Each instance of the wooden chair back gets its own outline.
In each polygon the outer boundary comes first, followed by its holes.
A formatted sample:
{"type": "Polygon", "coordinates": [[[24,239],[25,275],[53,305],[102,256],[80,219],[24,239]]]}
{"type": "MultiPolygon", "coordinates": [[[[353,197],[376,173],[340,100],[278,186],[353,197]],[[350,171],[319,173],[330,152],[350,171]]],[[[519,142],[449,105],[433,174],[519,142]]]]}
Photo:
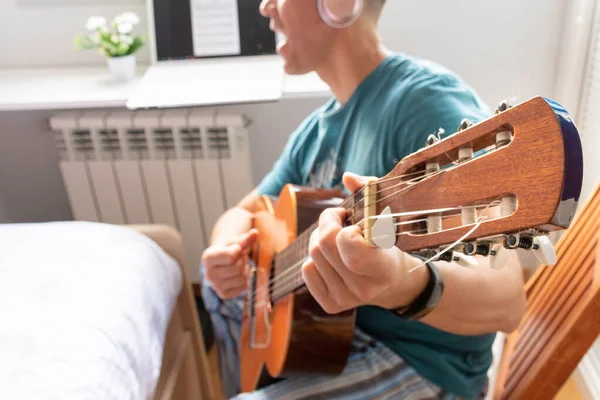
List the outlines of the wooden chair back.
{"type": "Polygon", "coordinates": [[[514,399],[553,399],[600,334],[600,186],[598,186],[579,213],[571,227],[561,238],[556,246],[558,263],[553,267],[541,266],[527,283],[526,290],[528,301],[527,311],[518,329],[507,337],[497,376],[493,398],[497,400],[514,399]]]}

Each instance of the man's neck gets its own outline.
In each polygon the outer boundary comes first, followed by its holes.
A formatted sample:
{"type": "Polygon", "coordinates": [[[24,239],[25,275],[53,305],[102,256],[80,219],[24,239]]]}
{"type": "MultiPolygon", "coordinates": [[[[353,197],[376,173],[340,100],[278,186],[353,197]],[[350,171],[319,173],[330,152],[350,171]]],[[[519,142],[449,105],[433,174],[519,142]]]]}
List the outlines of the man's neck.
{"type": "Polygon", "coordinates": [[[345,104],[365,78],[376,69],[379,64],[388,56],[389,51],[384,48],[375,32],[363,29],[353,31],[341,32],[339,40],[331,54],[328,58],[316,71],[322,80],[327,83],[336,98],[341,104],[345,104]]]}

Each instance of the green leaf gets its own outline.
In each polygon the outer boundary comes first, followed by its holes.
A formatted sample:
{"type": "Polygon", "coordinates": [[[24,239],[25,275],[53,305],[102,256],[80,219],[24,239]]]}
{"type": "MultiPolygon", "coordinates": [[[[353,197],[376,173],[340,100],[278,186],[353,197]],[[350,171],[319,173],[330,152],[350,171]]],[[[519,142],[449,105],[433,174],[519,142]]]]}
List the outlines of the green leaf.
{"type": "Polygon", "coordinates": [[[143,46],[144,42],[144,38],[143,38],[139,36],[137,37],[135,37],[129,49],[128,54],[132,54],[136,52],[143,46]]]}
{"type": "Polygon", "coordinates": [[[95,49],[98,48],[98,44],[94,41],[92,37],[83,35],[77,35],[74,40],[76,48],[80,51],[83,50],[95,49]]]}

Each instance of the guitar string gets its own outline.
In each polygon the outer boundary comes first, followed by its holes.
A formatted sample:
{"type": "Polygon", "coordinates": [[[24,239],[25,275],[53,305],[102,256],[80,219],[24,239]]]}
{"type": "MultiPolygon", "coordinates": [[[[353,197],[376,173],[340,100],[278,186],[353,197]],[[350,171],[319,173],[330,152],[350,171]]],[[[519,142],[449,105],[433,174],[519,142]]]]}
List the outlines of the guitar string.
{"type": "MultiPolygon", "coordinates": [[[[424,173],[424,175],[414,179],[425,178],[442,172],[446,169],[442,169],[428,173],[424,171],[417,171],[412,173],[401,175],[395,177],[382,179],[372,182],[366,185],[376,185],[399,179],[406,177],[424,173]]],[[[453,162],[449,154],[445,145],[445,141],[441,139],[441,134],[443,134],[445,130],[440,129],[437,136],[443,148],[445,154],[451,162],[453,166],[459,165],[464,162],[483,157],[484,155],[475,156],[463,161],[454,160],[453,162]]],[[[393,186],[376,191],[374,194],[378,194],[396,187],[411,181],[406,181],[393,186]]],[[[498,145],[494,144],[486,148],[486,155],[498,149],[498,145]]],[[[352,206],[354,207],[364,201],[364,197],[357,202],[352,206]]],[[[354,195],[352,197],[343,202],[342,205],[346,204],[346,202],[354,198],[354,195]]],[[[364,186],[357,192],[364,193],[364,186]]]]}
{"type": "MultiPolygon", "coordinates": [[[[271,286],[275,286],[275,284],[279,284],[279,286],[272,289],[282,291],[286,286],[286,281],[292,281],[298,278],[298,272],[296,276],[291,272],[298,271],[296,268],[305,262],[310,257],[306,256],[301,260],[289,267],[283,272],[273,279],[268,282],[266,287],[271,289],[271,286]]],[[[401,232],[395,235],[396,236],[403,234],[425,233],[428,229],[419,229],[421,230],[416,230],[401,232]]],[[[261,287],[253,292],[249,297],[251,300],[255,298],[260,291],[266,290],[265,287],[261,287]]],[[[502,205],[498,200],[485,205],[484,213],[489,207],[497,205],[502,206],[502,205]]],[[[440,217],[443,219],[447,219],[456,217],[462,214],[458,213],[440,217]]],[[[375,239],[382,237],[386,237],[388,235],[383,235],[372,238],[375,239]]],[[[438,257],[444,253],[438,253],[438,257]]],[[[484,208],[484,205],[480,206],[484,208]]]]}
{"type": "MultiPolygon", "coordinates": [[[[401,185],[407,185],[411,183],[417,179],[420,179],[434,175],[444,171],[435,171],[424,175],[410,180],[401,182],[393,187],[397,187],[401,185]]],[[[343,202],[341,203],[339,207],[343,207],[347,212],[351,211],[345,207],[351,200],[354,200],[354,195],[348,198],[343,202]]],[[[396,191],[385,198],[398,194],[407,189],[408,188],[404,188],[396,191]]],[[[293,246],[289,246],[281,253],[283,257],[288,251],[292,251],[293,246]]],[[[361,200],[352,205],[352,210],[359,204],[364,200],[364,196],[361,200]]],[[[400,177],[386,179],[386,181],[390,181],[394,179],[400,179],[404,176],[398,176],[400,177]]],[[[346,219],[345,222],[346,224],[351,222],[352,216],[346,219]]],[[[354,223],[351,225],[358,225],[363,222],[362,218],[358,223],[354,223]]],[[[382,199],[375,201],[375,205],[384,200],[382,199]]],[[[296,238],[299,239],[307,232],[304,232],[296,238]]],[[[357,191],[359,192],[364,191],[364,187],[357,191]]],[[[384,189],[375,193],[379,193],[388,189],[384,189]]],[[[415,183],[418,184],[424,181],[420,181],[415,183]]],[[[310,230],[311,226],[306,231],[310,230]]]]}
{"type": "MultiPolygon", "coordinates": [[[[307,229],[299,236],[295,242],[297,243],[308,240],[312,231],[316,228],[317,222],[307,229]]],[[[269,287],[277,280],[282,278],[289,271],[294,269],[289,266],[284,272],[277,276],[271,279],[268,283],[269,287]]],[[[290,251],[294,252],[294,253],[298,251],[297,246],[290,246],[281,253],[283,258],[284,258],[288,255],[290,251]]],[[[393,195],[400,193],[408,189],[409,188],[404,188],[396,191],[393,195]]],[[[429,175],[435,175],[444,171],[435,171],[429,175]]],[[[429,210],[425,211],[421,211],[421,213],[430,212],[435,212],[438,210],[429,210]]],[[[359,221],[359,222],[353,225],[360,225],[364,220],[364,218],[359,221]]],[[[300,250],[305,251],[304,244],[300,250]]],[[[425,181],[421,181],[416,183],[417,185],[425,181]]],[[[378,218],[381,216],[374,216],[371,218],[378,218]]],[[[376,204],[383,200],[379,200],[374,203],[376,204]]],[[[404,183],[410,182],[409,180],[404,183]]],[[[413,214],[418,212],[412,212],[413,214]]],[[[293,266],[297,268],[297,265],[293,266]]]]}
{"type": "MultiPolygon", "coordinates": [[[[423,175],[408,181],[404,181],[390,187],[378,190],[373,194],[378,194],[400,186],[409,184],[418,179],[424,179],[416,184],[423,182],[425,178],[442,173],[445,170],[437,170],[430,173],[422,173],[425,171],[418,171],[413,173],[401,175],[396,177],[383,179],[366,184],[369,185],[375,185],[404,178],[408,176],[423,174],[423,175]]],[[[289,272],[297,270],[298,265],[302,264],[310,257],[305,257],[304,259],[289,267],[281,274],[268,282],[267,288],[270,288],[277,280],[277,278],[281,278],[289,272]]],[[[346,206],[350,201],[355,200],[355,194],[364,192],[365,186],[363,186],[352,195],[342,202],[340,206],[346,206]]],[[[406,224],[411,224],[417,222],[427,221],[427,219],[420,219],[422,220],[406,221],[394,224],[396,226],[406,224]]],[[[407,188],[404,188],[385,197],[376,201],[375,204],[397,194],[398,193],[403,191],[407,188]]],[[[375,216],[369,217],[366,219],[376,219],[382,217],[392,217],[401,215],[402,213],[398,214],[395,214],[383,216],[375,216]]],[[[448,247],[445,251],[433,257],[434,258],[444,253],[464,239],[460,238],[457,242],[448,247]]],[[[483,221],[481,221],[476,224],[474,228],[463,237],[467,238],[483,221]]],[[[266,288],[260,288],[252,293],[251,299],[255,298],[259,291],[260,290],[266,290],[266,288]]],[[[416,231],[402,232],[396,235],[421,232],[425,230],[414,230],[416,231]]],[[[364,201],[364,197],[352,205],[352,209],[364,201]]],[[[451,160],[444,143],[444,151],[447,157],[451,160]]],[[[456,209],[469,208],[476,208],[479,206],[466,206],[456,209]]],[[[359,222],[353,225],[359,225],[365,220],[364,216],[359,222]]],[[[353,215],[344,222],[348,223],[356,215],[353,215]]],[[[443,132],[438,131],[438,138],[441,142],[441,133],[443,132]]],[[[494,150],[498,146],[491,146],[488,151],[494,150]]],[[[455,215],[441,217],[444,218],[454,217],[461,214],[457,214],[455,215]]],[[[458,164],[461,162],[456,161],[452,161],[453,166],[458,164]]],[[[494,202],[487,205],[486,209],[490,207],[494,202]]],[[[411,272],[418,268],[416,266],[411,272]]],[[[422,264],[423,266],[426,262],[422,264]]]]}
{"type": "MultiPolygon", "coordinates": [[[[386,178],[375,180],[364,185],[345,200],[342,204],[346,203],[353,199],[354,195],[364,192],[366,186],[375,185],[388,182],[395,181],[399,179],[403,179],[407,177],[410,177],[421,174],[426,174],[426,171],[422,170],[421,171],[417,171],[410,173],[399,175],[394,177],[386,178]]],[[[383,189],[381,191],[389,190],[391,187],[383,189]]],[[[375,192],[378,193],[380,192],[375,192]]]]}
{"type": "MultiPolygon", "coordinates": [[[[301,242],[302,240],[306,240],[306,236],[310,236],[318,223],[313,224],[296,238],[295,243],[301,242]]],[[[292,245],[284,249],[279,257],[284,258],[291,252],[295,252],[297,246],[292,245]]],[[[375,201],[374,204],[375,205],[384,200],[390,197],[401,193],[410,188],[407,187],[400,189],[382,199],[375,201]]],[[[444,171],[435,171],[426,175],[427,176],[436,175],[444,171]]],[[[351,216],[345,220],[345,223],[354,222],[350,220],[355,216],[351,216]]],[[[360,225],[364,220],[364,218],[359,221],[350,225],[360,225]]],[[[400,183],[406,185],[415,180],[413,178],[412,180],[402,182],[400,183]]],[[[343,205],[351,199],[351,197],[345,201],[341,204],[343,205]]],[[[417,185],[425,181],[420,181],[415,183],[417,185]]],[[[351,211],[344,207],[346,212],[351,211]]],[[[379,218],[379,216],[375,216],[372,218],[379,218]]],[[[364,210],[362,210],[363,214],[364,216],[364,210]]],[[[417,179],[423,178],[422,176],[417,179]]],[[[352,208],[356,207],[354,205],[352,208]]]]}
{"type": "MultiPolygon", "coordinates": [[[[401,182],[400,183],[389,188],[384,188],[374,193],[376,194],[400,186],[415,183],[415,186],[421,183],[425,182],[425,178],[431,177],[445,172],[445,170],[436,170],[413,179],[401,182]]],[[[407,176],[413,176],[417,174],[421,174],[425,171],[416,171],[418,172],[398,176],[393,178],[389,178],[371,183],[372,184],[376,184],[401,179],[407,176]]],[[[269,286],[273,284],[277,279],[282,277],[287,272],[294,269],[297,265],[296,263],[295,265],[286,269],[283,273],[272,279],[268,283],[269,286]]],[[[379,199],[373,204],[376,204],[388,198],[409,189],[405,187],[381,199],[379,199]]],[[[342,202],[340,206],[346,205],[351,201],[355,199],[355,195],[352,195],[342,202]]],[[[306,240],[304,236],[308,236],[307,232],[310,231],[310,235],[312,232],[310,228],[297,237],[297,239],[302,239],[306,240]]],[[[284,258],[289,252],[292,246],[290,246],[281,253],[284,258]]],[[[364,196],[359,202],[354,202],[352,209],[359,203],[364,200],[364,196]]],[[[363,218],[357,223],[352,224],[354,225],[359,225],[363,222],[365,218],[363,218]]],[[[364,186],[356,192],[359,193],[364,191],[364,186]]],[[[351,222],[352,217],[346,219],[346,223],[351,222]]],[[[369,218],[379,218],[382,216],[374,216],[369,218]]],[[[394,214],[391,217],[400,215],[398,214],[394,214]]],[[[471,207],[473,206],[466,206],[463,208],[471,207]]],[[[422,211],[420,214],[427,213],[422,211]]],[[[390,217],[390,215],[386,215],[385,217],[390,217]]],[[[429,212],[436,211],[434,210],[430,210],[429,212]]],[[[346,211],[350,211],[347,208],[346,211]]]]}
{"type": "MultiPolygon", "coordinates": [[[[501,201],[494,201],[486,205],[482,204],[473,206],[468,206],[451,208],[428,210],[421,210],[412,212],[392,214],[390,215],[400,217],[408,215],[448,211],[459,210],[470,208],[480,208],[485,207],[484,212],[490,207],[497,205],[502,207],[501,201]]],[[[291,272],[306,260],[306,257],[302,261],[286,268],[282,273],[273,278],[267,283],[269,288],[277,283],[281,284],[291,272]]],[[[411,220],[400,222],[395,224],[396,226],[410,224],[427,221],[427,219],[419,219],[415,220],[411,220]]],[[[426,229],[416,230],[402,232],[399,234],[405,234],[424,233],[426,229]]],[[[449,214],[451,215],[440,216],[441,220],[458,217],[461,213],[449,214]]],[[[295,249],[296,251],[300,250],[304,252],[306,251],[305,247],[307,247],[309,243],[305,243],[301,249],[295,249]]],[[[385,216],[378,216],[368,217],[374,219],[391,217],[387,215],[385,216]]],[[[308,238],[304,237],[300,239],[306,242],[308,238]]],[[[249,298],[253,298],[258,290],[249,298]]],[[[309,232],[312,236],[313,231],[309,232]]],[[[260,288],[260,290],[265,290],[264,288],[260,288]]]]}
{"type": "MultiPolygon", "coordinates": [[[[365,186],[370,186],[377,185],[388,182],[407,177],[418,175],[423,175],[416,178],[410,179],[413,180],[420,179],[428,177],[432,173],[427,173],[424,171],[417,171],[417,172],[401,175],[397,177],[384,179],[376,181],[371,182],[362,187],[360,193],[364,192],[365,186]]],[[[411,181],[404,181],[394,185],[390,186],[386,188],[380,189],[370,195],[375,195],[395,188],[401,185],[409,183],[411,181]]],[[[364,195],[362,198],[353,204],[353,208],[359,205],[364,201],[364,195]]]]}
{"type": "MultiPolygon", "coordinates": [[[[301,270],[296,269],[311,257],[307,256],[302,259],[291,266],[287,267],[282,273],[268,281],[266,285],[253,291],[249,297],[251,301],[262,291],[269,289],[276,284],[280,285],[273,289],[276,290],[283,291],[283,288],[288,288],[287,283],[297,279],[301,274],[301,270]],[[297,275],[293,275],[295,271],[297,275]]],[[[426,233],[428,229],[424,228],[425,229],[420,229],[396,233],[395,236],[405,234],[426,233]]],[[[452,215],[441,216],[442,220],[458,217],[462,213],[450,214],[452,215]]],[[[502,206],[500,202],[495,201],[485,206],[487,210],[488,207],[496,205],[502,206]]],[[[401,224],[410,223],[416,221],[427,221],[427,219],[420,219],[418,220],[402,222],[401,224]]],[[[389,235],[381,235],[371,239],[387,237],[389,235]]],[[[428,210],[431,211],[438,211],[436,210],[428,210]]],[[[443,253],[439,253],[438,256],[442,254],[443,253]]],[[[484,208],[484,205],[480,206],[484,208]]],[[[460,207],[455,209],[461,209],[460,207]]]]}
{"type": "MultiPolygon", "coordinates": [[[[297,263],[292,266],[286,268],[286,270],[268,281],[268,285],[271,285],[280,280],[291,271],[298,266],[297,263]]],[[[310,240],[310,236],[315,231],[310,228],[301,234],[296,242],[298,243],[306,242],[310,240]]],[[[294,247],[294,255],[299,250],[304,251],[307,249],[303,248],[308,246],[308,243],[304,243],[300,249],[294,247]]],[[[447,209],[431,210],[424,210],[420,213],[437,212],[447,210],[447,209]]],[[[447,218],[454,217],[460,215],[460,212],[459,214],[442,217],[443,218],[447,218]]],[[[419,212],[408,212],[407,215],[413,215],[419,212]]],[[[404,216],[400,212],[397,216],[404,216]]],[[[414,232],[401,232],[409,234],[414,232]]],[[[377,216],[373,217],[377,219],[377,216]]],[[[283,257],[285,258],[285,254],[283,257]]]]}
{"type": "Polygon", "coordinates": [[[419,265],[409,270],[408,272],[412,273],[423,266],[439,257],[447,252],[451,250],[460,243],[475,232],[483,222],[485,220],[489,217],[484,213],[492,206],[499,205],[502,207],[501,202],[495,201],[486,206],[480,216],[476,220],[476,222],[472,229],[467,232],[453,243],[448,245],[445,249],[438,253],[433,255],[419,265]]]}
{"type": "MultiPolygon", "coordinates": [[[[453,243],[447,246],[444,250],[437,254],[424,261],[417,266],[409,270],[408,273],[412,273],[423,266],[432,261],[441,255],[447,252],[453,248],[458,244],[464,240],[479,228],[479,227],[488,216],[482,215],[475,224],[468,232],[458,239],[453,243]]],[[[302,281],[298,282],[291,280],[289,284],[280,289],[278,294],[273,293],[273,298],[277,298],[277,300],[284,297],[289,294],[299,285],[303,285],[302,281]]],[[[269,304],[265,302],[263,303],[258,303],[253,307],[257,308],[262,307],[269,304]]],[[[310,257],[306,257],[302,262],[306,261],[310,257]]],[[[294,278],[298,279],[298,275],[294,278]]]]}
{"type": "MultiPolygon", "coordinates": [[[[283,250],[278,256],[281,259],[286,257],[290,252],[296,252],[296,247],[294,244],[299,242],[306,238],[304,236],[308,236],[308,232],[312,233],[312,232],[316,227],[319,223],[314,223],[297,237],[293,244],[283,250]]],[[[357,203],[353,204],[351,210],[344,207],[349,201],[354,199],[354,195],[347,199],[338,206],[344,208],[346,212],[353,210],[364,198],[357,203]]],[[[347,218],[344,222],[348,224],[355,215],[347,218]]],[[[360,189],[364,191],[364,187],[360,189]]],[[[354,225],[359,225],[357,224],[351,224],[354,225]]]]}
{"type": "MultiPolygon", "coordinates": [[[[385,188],[379,190],[370,194],[373,196],[404,185],[408,185],[412,183],[418,184],[418,183],[422,182],[422,179],[429,178],[434,176],[444,171],[442,170],[438,171],[434,171],[427,173],[423,174],[424,171],[419,171],[422,175],[412,179],[405,181],[399,182],[398,184],[385,188]]],[[[374,204],[376,204],[386,199],[399,193],[398,191],[397,191],[385,197],[377,200],[374,204]]],[[[365,200],[364,194],[361,199],[353,204],[353,208],[359,205],[365,200]]],[[[380,184],[380,182],[374,182],[366,185],[376,185],[380,184]]],[[[385,181],[390,181],[393,179],[391,178],[385,181]]],[[[345,206],[345,202],[341,204],[345,206]]],[[[410,175],[415,175],[413,174],[407,174],[410,175]]],[[[364,186],[363,191],[364,193],[364,186]]]]}

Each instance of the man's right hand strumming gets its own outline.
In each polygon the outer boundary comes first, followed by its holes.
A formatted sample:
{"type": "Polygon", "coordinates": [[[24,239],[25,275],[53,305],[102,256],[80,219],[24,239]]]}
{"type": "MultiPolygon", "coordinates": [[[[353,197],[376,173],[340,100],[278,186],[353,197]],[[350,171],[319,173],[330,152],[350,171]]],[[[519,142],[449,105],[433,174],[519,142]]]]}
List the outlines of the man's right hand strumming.
{"type": "Polygon", "coordinates": [[[238,296],[247,289],[248,281],[248,253],[256,241],[258,232],[254,229],[248,232],[240,235],[235,236],[232,240],[222,243],[216,243],[204,251],[202,258],[205,270],[206,279],[211,282],[213,288],[219,297],[224,300],[227,300],[238,296]]]}

